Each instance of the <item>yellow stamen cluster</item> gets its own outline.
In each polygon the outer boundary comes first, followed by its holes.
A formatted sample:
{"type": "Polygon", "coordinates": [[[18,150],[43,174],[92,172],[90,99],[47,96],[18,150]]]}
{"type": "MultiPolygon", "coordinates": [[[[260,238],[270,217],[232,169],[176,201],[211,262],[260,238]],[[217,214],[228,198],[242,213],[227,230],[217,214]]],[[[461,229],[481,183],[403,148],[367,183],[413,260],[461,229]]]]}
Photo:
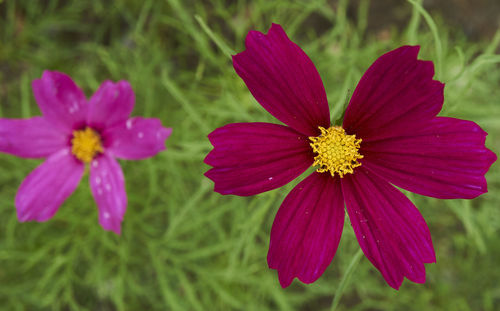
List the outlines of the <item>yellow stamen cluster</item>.
{"type": "Polygon", "coordinates": [[[103,151],[100,135],[95,131],[89,127],[84,128],[86,129],[81,130],[77,130],[73,132],[73,137],[71,141],[72,147],[72,152],[75,157],[80,160],[86,163],[91,162],[94,157],[99,153],[102,153],[103,151]]]}
{"type": "Polygon", "coordinates": [[[316,137],[308,137],[313,142],[309,144],[317,155],[315,156],[313,166],[319,166],[316,171],[319,172],[325,172],[329,171],[332,177],[337,173],[341,178],[348,173],[353,173],[353,169],[362,165],[357,161],[363,157],[358,151],[360,147],[361,139],[356,139],[356,135],[347,135],[342,127],[333,126],[327,129],[319,127],[321,134],[316,137]]]}

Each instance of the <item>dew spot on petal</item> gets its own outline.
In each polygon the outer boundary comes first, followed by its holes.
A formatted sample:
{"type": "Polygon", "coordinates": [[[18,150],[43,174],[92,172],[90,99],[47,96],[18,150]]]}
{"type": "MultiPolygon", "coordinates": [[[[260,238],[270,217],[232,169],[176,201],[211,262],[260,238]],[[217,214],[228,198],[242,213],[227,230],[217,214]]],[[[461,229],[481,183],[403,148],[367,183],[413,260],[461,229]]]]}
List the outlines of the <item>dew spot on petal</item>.
{"type": "Polygon", "coordinates": [[[68,110],[70,114],[73,114],[79,110],[79,106],[77,101],[73,101],[69,107],[68,110]]]}

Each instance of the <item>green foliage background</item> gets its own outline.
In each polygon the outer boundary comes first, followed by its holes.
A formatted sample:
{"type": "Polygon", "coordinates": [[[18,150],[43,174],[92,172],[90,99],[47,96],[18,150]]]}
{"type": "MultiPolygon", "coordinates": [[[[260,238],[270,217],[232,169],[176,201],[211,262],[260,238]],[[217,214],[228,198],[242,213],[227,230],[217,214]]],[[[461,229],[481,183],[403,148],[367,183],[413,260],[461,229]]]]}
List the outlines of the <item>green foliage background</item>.
{"type": "Polygon", "coordinates": [[[13,201],[17,188],[25,176],[41,162],[0,154],[0,310],[334,310],[500,310],[500,215],[499,210],[500,170],[497,162],[487,175],[490,192],[474,200],[439,200],[408,194],[430,225],[438,262],[427,266],[428,281],[423,286],[406,281],[398,292],[387,286],[378,271],[364,257],[357,263],[358,246],[348,220],[335,260],[315,284],[305,285],[296,281],[287,289],[280,288],[275,270],[267,269],[266,257],[271,224],[281,202],[293,185],[252,197],[222,196],[213,192],[213,184],[202,175],[208,168],[202,161],[211,147],[205,136],[215,128],[231,122],[260,121],[276,122],[258,104],[233,70],[230,55],[243,50],[245,34],[252,28],[266,33],[272,22],[281,23],[289,36],[303,48],[316,65],[324,81],[334,118],[339,117],[349,90],[353,90],[364,71],[380,55],[403,44],[421,44],[420,58],[434,61],[438,79],[446,83],[443,115],[473,120],[489,133],[486,146],[498,153],[500,149],[500,54],[500,31],[486,42],[469,42],[466,37],[422,9],[417,2],[407,2],[413,15],[404,28],[395,26],[383,39],[367,31],[368,0],[360,0],[352,18],[346,18],[347,0],[333,5],[324,0],[300,1],[237,0],[91,1],[68,0],[20,1],[0,1],[0,117],[25,118],[40,114],[29,86],[45,69],[61,71],[71,75],[89,97],[104,80],[129,79],[136,93],[136,105],[133,114],[159,118],[175,131],[167,142],[168,150],[151,159],[137,162],[122,161],[129,201],[121,237],[102,230],[97,221],[97,213],[86,178],[50,222],[42,223],[18,223],[13,201]],[[352,274],[346,273],[352,263],[352,274]]]}

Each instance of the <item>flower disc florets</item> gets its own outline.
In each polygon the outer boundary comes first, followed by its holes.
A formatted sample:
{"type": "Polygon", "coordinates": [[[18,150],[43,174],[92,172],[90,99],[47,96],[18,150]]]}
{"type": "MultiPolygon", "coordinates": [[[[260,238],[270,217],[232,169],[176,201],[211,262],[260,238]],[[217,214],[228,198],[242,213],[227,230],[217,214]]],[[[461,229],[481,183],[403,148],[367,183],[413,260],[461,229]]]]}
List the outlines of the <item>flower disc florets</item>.
{"type": "Polygon", "coordinates": [[[94,130],[87,126],[84,130],[77,130],[73,132],[73,137],[71,141],[72,147],[71,151],[75,157],[83,162],[87,163],[91,162],[94,157],[99,153],[102,153],[103,151],[100,135],[94,130]]]}
{"type": "Polygon", "coordinates": [[[348,173],[353,173],[353,169],[362,165],[357,161],[364,157],[359,152],[358,153],[362,139],[356,139],[356,135],[347,135],[342,127],[333,126],[327,129],[319,127],[321,134],[316,137],[308,137],[313,142],[309,144],[317,155],[315,156],[313,166],[319,166],[316,171],[319,172],[325,172],[329,171],[332,177],[337,173],[341,178],[348,173]]]}

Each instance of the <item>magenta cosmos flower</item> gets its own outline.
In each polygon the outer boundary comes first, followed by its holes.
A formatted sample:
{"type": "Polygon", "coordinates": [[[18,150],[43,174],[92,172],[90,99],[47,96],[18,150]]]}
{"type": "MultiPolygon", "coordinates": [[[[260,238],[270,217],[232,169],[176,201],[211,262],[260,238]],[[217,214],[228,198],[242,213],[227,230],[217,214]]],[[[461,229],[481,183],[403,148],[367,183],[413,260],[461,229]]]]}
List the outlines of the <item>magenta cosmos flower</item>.
{"type": "Polygon", "coordinates": [[[234,68],[259,103],[270,113],[287,126],[267,123],[233,123],[217,129],[208,136],[214,147],[204,161],[213,167],[205,175],[215,182],[215,192],[244,196],[253,195],[283,186],[314,165],[317,169],[294,188],[283,201],[272,226],[268,256],[269,267],[278,271],[280,283],[285,288],[296,277],[305,283],[312,283],[320,277],[332,260],[337,249],[344,225],[344,203],[359,244],[365,255],[380,272],[391,287],[398,289],[405,277],[414,282],[425,283],[425,263],[435,262],[435,255],[428,227],[416,207],[395,186],[423,195],[444,199],[459,198],[473,198],[488,191],[484,175],[497,157],[484,146],[486,133],[474,122],[438,116],[443,104],[443,84],[433,79],[433,62],[417,60],[419,46],[404,46],[383,55],[366,71],[355,90],[346,111],[342,126],[331,125],[327,99],[321,79],[314,65],[304,52],[290,40],[279,25],[273,24],[267,35],[252,30],[246,37],[246,50],[233,57],[234,68]]]}
{"type": "Polygon", "coordinates": [[[32,84],[34,95],[43,116],[26,119],[0,119],[0,151],[26,158],[46,158],[45,162],[30,173],[22,183],[16,195],[15,202],[19,221],[46,221],[52,217],[66,198],[70,196],[79,184],[87,164],[90,168],[90,187],[99,209],[99,222],[104,229],[120,234],[121,226],[127,203],[123,173],[119,164],[115,158],[134,160],[150,157],[165,149],[165,141],[171,133],[171,129],[163,127],[159,119],[136,117],[129,117],[134,105],[135,97],[130,84],[126,81],[113,82],[105,81],[87,102],[85,95],[69,76],[58,72],[45,71],[40,79],[35,80],[32,84]]]}

